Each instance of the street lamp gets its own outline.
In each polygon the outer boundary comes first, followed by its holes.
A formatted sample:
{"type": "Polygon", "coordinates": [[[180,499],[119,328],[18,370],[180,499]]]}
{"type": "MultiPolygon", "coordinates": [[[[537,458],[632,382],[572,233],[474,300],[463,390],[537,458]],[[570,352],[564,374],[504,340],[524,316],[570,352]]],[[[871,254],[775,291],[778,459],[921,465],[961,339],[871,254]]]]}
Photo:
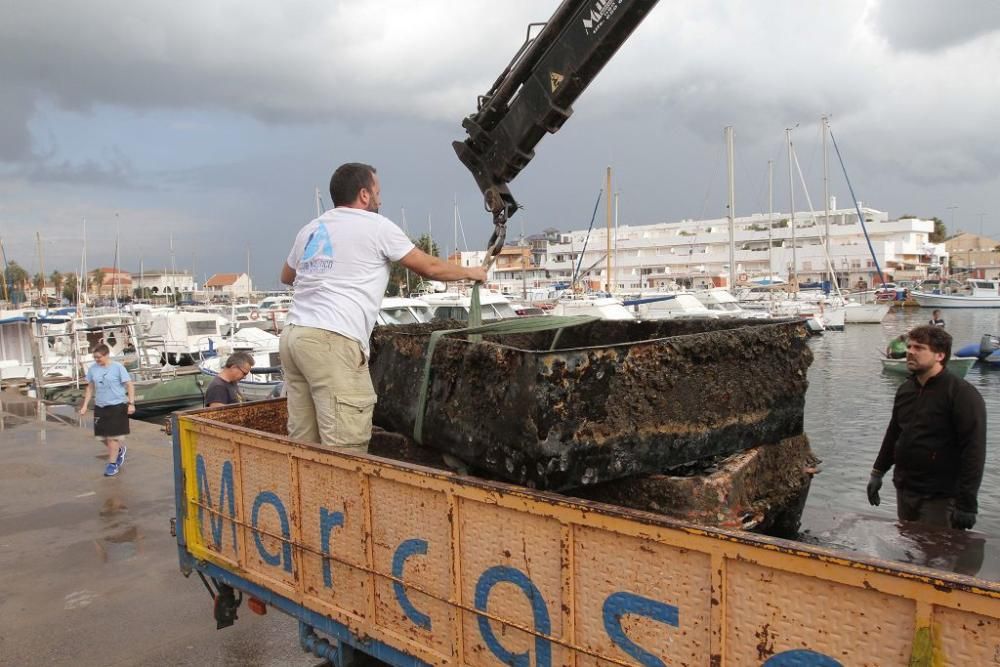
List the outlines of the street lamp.
{"type": "Polygon", "coordinates": [[[957,232],[957,230],[955,227],[955,211],[960,207],[956,204],[946,206],[946,209],[952,211],[951,215],[952,229],[953,234],[957,232]]]}

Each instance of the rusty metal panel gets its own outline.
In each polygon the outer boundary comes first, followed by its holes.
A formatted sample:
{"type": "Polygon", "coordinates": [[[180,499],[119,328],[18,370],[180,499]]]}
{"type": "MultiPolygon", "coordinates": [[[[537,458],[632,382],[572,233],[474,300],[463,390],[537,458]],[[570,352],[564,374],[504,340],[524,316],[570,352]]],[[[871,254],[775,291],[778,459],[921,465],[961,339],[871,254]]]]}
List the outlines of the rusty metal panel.
{"type": "Polygon", "coordinates": [[[229,408],[223,420],[211,420],[212,411],[180,417],[180,441],[185,494],[184,534],[190,555],[228,569],[308,610],[339,620],[359,638],[370,638],[435,665],[844,665],[989,665],[1000,656],[1000,584],[910,566],[867,559],[752,534],[696,527],[651,514],[447,473],[409,464],[296,443],[283,436],[240,427],[239,408],[229,408]]]}
{"type": "Polygon", "coordinates": [[[362,501],[363,475],[357,472],[298,458],[300,488],[310,491],[301,495],[302,543],[317,548],[303,549],[299,557],[305,594],[312,604],[320,605],[324,612],[349,625],[364,621],[367,616],[367,606],[371,593],[369,578],[356,575],[366,566],[364,517],[365,511],[362,501]],[[323,558],[327,553],[333,558],[323,558]]]}
{"type": "MultiPolygon", "coordinates": [[[[566,490],[640,474],[653,473],[711,456],[730,454],[802,434],[808,367],[812,360],[802,321],[722,320],[668,320],[647,322],[599,321],[564,329],[557,341],[555,331],[485,336],[482,342],[472,343],[457,335],[441,337],[433,351],[422,425],[423,441],[468,463],[493,478],[542,489],[566,490]]],[[[377,328],[372,337],[371,373],[379,398],[375,408],[375,423],[393,431],[413,435],[431,330],[454,328],[454,323],[431,323],[377,328]]]]}

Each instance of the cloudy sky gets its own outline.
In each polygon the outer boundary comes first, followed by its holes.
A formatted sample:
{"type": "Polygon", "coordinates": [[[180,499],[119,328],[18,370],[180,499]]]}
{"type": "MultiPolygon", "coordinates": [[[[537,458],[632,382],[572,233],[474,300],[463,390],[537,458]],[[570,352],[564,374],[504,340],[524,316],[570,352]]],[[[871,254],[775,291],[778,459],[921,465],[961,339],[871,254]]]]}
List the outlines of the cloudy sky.
{"type": "MultiPolygon", "coordinates": [[[[0,232],[7,255],[33,272],[39,268],[36,234],[41,236],[45,272],[73,270],[80,265],[86,220],[88,266],[111,264],[117,230],[125,269],[170,267],[172,236],[175,265],[197,275],[250,268],[258,286],[272,286],[297,230],[315,215],[315,187],[325,191],[333,168],[346,161],[368,162],[380,169],[385,213],[415,236],[431,227],[442,250],[455,248],[453,214],[456,199],[469,249],[482,248],[492,227],[472,178],[455,158],[450,142],[463,138],[462,122],[520,45],[528,22],[547,20],[557,0],[398,0],[283,0],[279,2],[5,0],[0,31],[0,232]]],[[[553,226],[562,230],[586,228],[608,164],[613,168],[622,225],[724,216],[727,193],[723,127],[734,125],[736,138],[736,213],[767,211],[767,161],[775,161],[775,210],[788,210],[788,179],[783,130],[798,124],[792,135],[814,206],[823,206],[819,117],[828,114],[858,199],[891,215],[939,216],[950,227],[1000,236],[1000,1],[848,0],[819,3],[790,0],[663,0],[575,104],[573,115],[561,131],[542,140],[533,161],[510,186],[524,208],[511,222],[511,237],[553,226]]],[[[831,192],[842,206],[851,200],[831,150],[831,192]]]]}

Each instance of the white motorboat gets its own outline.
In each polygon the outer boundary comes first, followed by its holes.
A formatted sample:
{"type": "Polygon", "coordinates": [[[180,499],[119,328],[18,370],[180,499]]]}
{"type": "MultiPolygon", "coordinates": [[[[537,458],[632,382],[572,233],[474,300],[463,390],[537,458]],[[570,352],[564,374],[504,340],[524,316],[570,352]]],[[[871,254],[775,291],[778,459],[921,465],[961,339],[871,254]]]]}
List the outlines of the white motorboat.
{"type": "Polygon", "coordinates": [[[622,301],[613,297],[578,297],[564,298],[557,301],[550,313],[555,316],[589,315],[598,317],[607,320],[631,320],[635,319],[631,311],[623,305],[622,301]]]}
{"type": "MultiPolygon", "coordinates": [[[[451,292],[424,294],[419,299],[426,303],[432,313],[432,320],[451,320],[468,321],[471,304],[471,297],[451,292]]],[[[517,314],[506,297],[494,292],[481,291],[480,296],[481,313],[483,321],[517,318],[517,314]]]]}
{"type": "Polygon", "coordinates": [[[149,312],[148,328],[144,334],[144,341],[148,347],[161,349],[163,363],[175,366],[194,365],[214,348],[215,344],[229,328],[229,319],[213,313],[179,311],[171,309],[149,312]]]}
{"type": "Polygon", "coordinates": [[[909,293],[921,307],[934,308],[1000,308],[1000,280],[980,279],[967,279],[963,288],[954,292],[938,290],[930,291],[913,290],[909,293]]]}
{"type": "Polygon", "coordinates": [[[721,318],[740,318],[763,319],[770,318],[770,314],[762,310],[749,310],[741,307],[739,302],[726,288],[715,288],[694,293],[695,298],[711,311],[721,318]]]}
{"type": "Polygon", "coordinates": [[[873,303],[865,304],[852,301],[847,301],[844,306],[845,319],[845,323],[860,324],[866,323],[871,324],[876,324],[881,323],[891,308],[891,303],[873,303]]]}
{"type": "Polygon", "coordinates": [[[688,293],[645,293],[634,299],[625,300],[624,304],[632,311],[637,319],[644,320],[679,319],[686,319],[701,318],[716,319],[720,318],[720,313],[705,306],[695,295],[688,293]]]}
{"type": "Polygon", "coordinates": [[[404,324],[411,324],[428,322],[433,319],[433,312],[428,304],[423,300],[405,297],[383,297],[377,321],[381,325],[404,324]]]}

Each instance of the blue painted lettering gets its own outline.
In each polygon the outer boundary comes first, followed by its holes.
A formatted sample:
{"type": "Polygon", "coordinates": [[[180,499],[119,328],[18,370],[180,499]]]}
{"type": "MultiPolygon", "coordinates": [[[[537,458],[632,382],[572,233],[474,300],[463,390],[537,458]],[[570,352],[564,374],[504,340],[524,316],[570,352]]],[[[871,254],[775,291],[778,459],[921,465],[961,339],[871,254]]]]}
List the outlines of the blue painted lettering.
{"type": "MultiPolygon", "coordinates": [[[[223,505],[228,504],[229,516],[232,533],[233,549],[237,550],[235,514],[235,505],[233,471],[233,466],[231,461],[226,460],[223,465],[221,474],[218,507],[221,514],[223,505]]],[[[208,480],[205,460],[199,453],[196,458],[196,478],[199,505],[198,512],[199,532],[203,534],[204,529],[203,524],[205,506],[213,507],[212,496],[208,480]]],[[[210,523],[215,547],[221,549],[224,523],[225,518],[213,512],[209,512],[210,523]]]]}
{"type": "Polygon", "coordinates": [[[621,618],[627,614],[643,616],[675,627],[679,626],[679,612],[677,607],[627,592],[617,592],[608,596],[603,605],[603,621],[605,630],[612,641],[626,653],[638,661],[645,667],[665,667],[665,663],[656,656],[640,647],[627,637],[621,625],[621,618]]]}
{"type": "MultiPolygon", "coordinates": [[[[483,573],[476,583],[474,607],[479,611],[487,611],[489,595],[495,585],[502,583],[510,583],[520,588],[530,602],[533,614],[535,631],[547,635],[551,634],[551,623],[547,608],[540,592],[528,576],[517,569],[505,566],[494,566],[483,573]]],[[[502,646],[491,628],[489,620],[484,616],[477,616],[480,633],[491,652],[504,663],[513,667],[530,667],[530,657],[528,652],[516,654],[509,651],[502,646]]],[[[551,646],[549,641],[540,637],[535,637],[536,667],[551,667],[551,646]]]]}
{"type": "MultiPolygon", "coordinates": [[[[324,555],[330,555],[330,538],[331,532],[334,527],[342,527],[344,524],[344,516],[342,512],[336,511],[331,512],[326,508],[320,508],[320,532],[321,548],[324,555]]],[[[332,588],[332,577],[330,559],[324,557],[322,567],[324,583],[325,587],[332,588]]]]}
{"type": "Polygon", "coordinates": [[[762,667],[843,667],[839,661],[830,657],[810,650],[802,649],[795,649],[777,654],[771,657],[762,664],[762,667]]]}
{"type": "MultiPolygon", "coordinates": [[[[402,542],[397,548],[393,556],[392,567],[392,576],[398,579],[402,578],[405,561],[412,555],[426,555],[428,547],[427,541],[422,539],[409,539],[402,542]]],[[[395,596],[406,617],[416,625],[426,630],[431,630],[431,620],[429,616],[421,612],[413,605],[408,597],[405,587],[401,583],[393,581],[393,587],[395,596]]]]}
{"type": "Polygon", "coordinates": [[[292,570],[290,534],[289,523],[286,511],[281,501],[276,494],[270,491],[262,491],[256,497],[252,508],[251,521],[255,542],[260,556],[265,563],[274,566],[281,565],[283,560],[283,569],[290,574],[292,570]],[[258,529],[258,522],[260,509],[265,504],[269,504],[276,510],[279,519],[282,541],[281,552],[276,554],[269,553],[264,546],[261,534],[258,529]]]}

